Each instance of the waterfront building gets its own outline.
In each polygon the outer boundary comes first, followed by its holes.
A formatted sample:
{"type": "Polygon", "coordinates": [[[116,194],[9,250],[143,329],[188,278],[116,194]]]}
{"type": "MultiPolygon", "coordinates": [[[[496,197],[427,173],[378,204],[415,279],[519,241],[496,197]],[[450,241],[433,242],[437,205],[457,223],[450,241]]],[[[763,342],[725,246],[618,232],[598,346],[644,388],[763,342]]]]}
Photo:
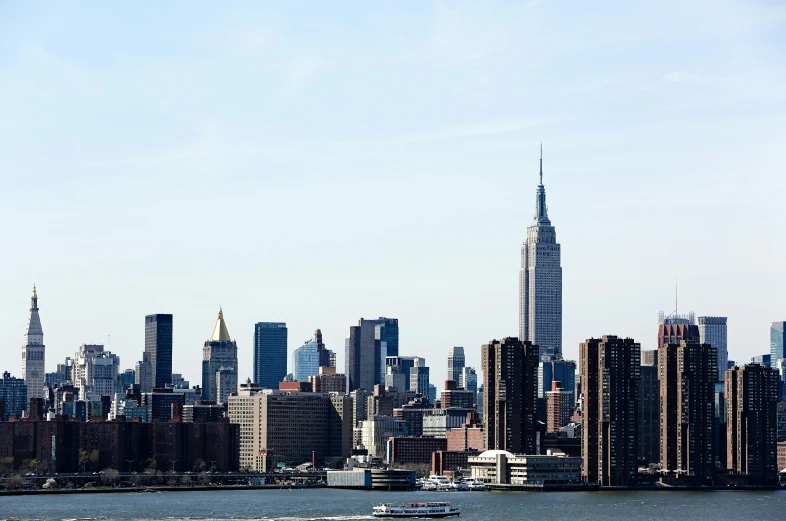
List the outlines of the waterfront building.
{"type": "Polygon", "coordinates": [[[483,387],[485,392],[483,409],[485,417],[485,448],[505,450],[519,453],[536,454],[536,429],[537,370],[540,359],[538,346],[528,341],[523,341],[513,337],[508,337],[501,340],[494,340],[482,346],[482,366],[484,377],[483,387]]]}
{"type": "Polygon", "coordinates": [[[406,423],[391,416],[374,415],[368,419],[360,422],[361,445],[368,451],[368,457],[384,459],[387,457],[387,443],[389,438],[396,437],[407,436],[408,434],[406,423]]]}
{"type": "Polygon", "coordinates": [[[171,385],[172,377],[173,322],[173,316],[169,314],[154,314],[145,316],[145,352],[148,356],[150,375],[150,383],[153,388],[163,388],[171,385]]]}
{"type": "Polygon", "coordinates": [[[347,439],[342,427],[331,426],[331,422],[338,422],[342,426],[349,426],[345,408],[349,404],[344,400],[334,401],[328,393],[298,392],[288,392],[266,389],[258,392],[240,389],[237,395],[228,397],[228,413],[230,422],[240,424],[241,467],[263,472],[270,471],[279,463],[295,466],[312,460],[312,455],[319,463],[328,459],[345,455],[330,453],[338,447],[344,450],[347,439]],[[339,432],[343,433],[340,438],[331,442],[331,438],[339,432]],[[332,411],[337,405],[341,405],[341,411],[332,411]]]}
{"type": "Polygon", "coordinates": [[[21,376],[27,386],[27,394],[29,398],[42,396],[45,383],[45,346],[43,340],[44,334],[42,328],[39,314],[37,290],[34,284],[28,321],[24,336],[24,344],[22,348],[21,376]]]}
{"type": "Polygon", "coordinates": [[[403,465],[429,465],[432,460],[432,452],[447,450],[448,443],[446,438],[412,437],[392,437],[388,439],[388,444],[386,454],[386,462],[397,467],[403,465]]]}
{"type": "Polygon", "coordinates": [[[546,393],[547,409],[547,413],[546,432],[560,432],[561,428],[569,424],[572,415],[574,411],[573,395],[573,391],[568,391],[561,387],[561,382],[552,379],[552,389],[546,393]]]}
{"type": "Polygon", "coordinates": [[[454,346],[449,349],[448,358],[448,380],[452,380],[456,382],[460,381],[462,372],[465,365],[465,359],[464,348],[461,346],[454,346]]]}
{"type": "Polygon", "coordinates": [[[14,378],[6,370],[0,380],[0,421],[8,421],[9,417],[21,418],[23,411],[27,410],[28,405],[27,392],[27,386],[22,378],[14,378]]]}
{"type": "Polygon", "coordinates": [[[770,329],[770,359],[773,363],[782,358],[786,358],[786,321],[780,321],[776,322],[773,322],[770,329]]]}
{"type": "Polygon", "coordinates": [[[424,409],[422,413],[422,435],[426,437],[445,437],[448,430],[459,427],[465,424],[467,415],[476,412],[471,408],[462,408],[440,409],[424,409]]]}
{"type": "Polygon", "coordinates": [[[583,463],[582,478],[587,482],[607,486],[632,486],[637,484],[638,422],[638,391],[640,368],[640,345],[632,339],[608,335],[598,339],[589,339],[580,345],[580,363],[582,394],[581,430],[583,463]]]}
{"type": "Polygon", "coordinates": [[[415,357],[413,361],[413,366],[410,370],[410,390],[428,399],[429,403],[433,404],[436,397],[431,397],[430,370],[426,363],[425,358],[419,357],[415,357]]]}
{"type": "Polygon", "coordinates": [[[723,382],[727,364],[728,356],[727,317],[698,316],[699,342],[703,344],[710,344],[713,348],[717,349],[718,369],[718,382],[723,382]]]}
{"type": "Polygon", "coordinates": [[[318,368],[319,374],[315,376],[309,376],[308,380],[311,385],[313,392],[322,393],[336,393],[343,395],[347,393],[347,379],[346,375],[336,373],[336,367],[323,367],[318,368]]]}
{"type": "Polygon", "coordinates": [[[215,402],[221,404],[225,403],[227,396],[237,390],[238,382],[238,376],[237,345],[236,341],[232,340],[225,322],[222,308],[220,308],[215,326],[209,339],[204,342],[203,349],[202,376],[202,400],[215,402]]]}
{"type": "Polygon", "coordinates": [[[666,344],[658,349],[658,371],[660,387],[661,447],[661,468],[680,472],[692,477],[700,485],[712,484],[715,467],[714,454],[715,405],[714,394],[717,375],[717,351],[708,344],[690,343],[684,340],[677,344],[666,344]]]}
{"type": "Polygon", "coordinates": [[[748,476],[750,484],[767,485],[775,484],[778,476],[777,457],[777,444],[778,434],[777,427],[778,374],[774,369],[760,365],[748,365],[741,368],[737,367],[726,371],[725,389],[726,403],[727,469],[733,473],[748,476]]]}
{"type": "Polygon", "coordinates": [[[655,350],[642,351],[642,361],[640,371],[638,398],[638,423],[639,433],[638,440],[639,444],[638,457],[649,463],[660,463],[660,388],[658,377],[657,358],[650,356],[655,350]]]}
{"type": "Polygon", "coordinates": [[[277,389],[279,382],[283,381],[287,373],[287,327],[285,322],[260,322],[255,324],[254,341],[254,382],[267,389],[277,389]]]}
{"type": "Polygon", "coordinates": [[[560,260],[560,245],[556,240],[556,232],[547,214],[546,193],[543,183],[542,152],[541,147],[540,170],[540,179],[536,193],[536,208],[534,220],[527,230],[526,239],[521,248],[521,259],[519,303],[519,339],[538,346],[543,360],[562,359],[562,270],[560,260]]]}
{"type": "Polygon", "coordinates": [[[495,484],[556,486],[563,485],[574,485],[581,480],[581,458],[567,456],[563,453],[551,450],[545,455],[514,454],[508,451],[500,450],[488,450],[478,455],[467,458],[471,471],[471,477],[486,483],[495,484]]]}

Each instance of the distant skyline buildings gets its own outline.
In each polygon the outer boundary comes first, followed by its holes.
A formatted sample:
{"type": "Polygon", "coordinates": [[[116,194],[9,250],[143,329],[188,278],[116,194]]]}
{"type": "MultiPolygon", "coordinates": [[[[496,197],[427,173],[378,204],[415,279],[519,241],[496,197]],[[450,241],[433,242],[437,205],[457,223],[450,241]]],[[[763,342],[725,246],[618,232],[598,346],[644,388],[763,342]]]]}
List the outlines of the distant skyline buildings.
{"type": "Polygon", "coordinates": [[[357,326],[351,326],[349,334],[345,339],[345,373],[348,378],[350,391],[358,389],[373,390],[373,385],[385,383],[386,361],[388,356],[397,356],[399,349],[399,330],[398,319],[383,317],[377,319],[360,319],[357,326]]]}
{"type": "Polygon", "coordinates": [[[772,323],[770,330],[770,360],[773,367],[774,367],[778,360],[782,358],[786,358],[786,321],[778,321],[772,323]]]}
{"type": "Polygon", "coordinates": [[[150,382],[153,388],[163,388],[171,384],[172,373],[173,339],[173,314],[153,314],[145,316],[145,352],[149,357],[150,382]]]}
{"type": "Polygon", "coordinates": [[[461,346],[454,346],[449,349],[448,356],[448,365],[447,372],[448,370],[447,378],[454,381],[458,384],[460,380],[463,369],[465,366],[465,357],[464,348],[461,346]]]}
{"type": "Polygon", "coordinates": [[[309,381],[309,377],[319,375],[319,367],[335,367],[336,362],[334,353],[326,348],[322,338],[322,334],[320,329],[316,329],[312,338],[308,340],[302,345],[294,350],[292,354],[292,373],[295,381],[305,382],[309,381]]]}
{"type": "Polygon", "coordinates": [[[221,306],[210,338],[203,343],[202,380],[202,400],[213,401],[221,404],[226,403],[229,394],[237,391],[239,379],[238,370],[237,344],[230,336],[224,317],[221,306]]]}
{"type": "Polygon", "coordinates": [[[253,379],[260,387],[270,389],[278,389],[279,384],[287,374],[287,359],[288,351],[287,347],[288,331],[286,322],[257,322],[254,329],[253,379]]]}
{"type": "Polygon", "coordinates": [[[562,359],[562,274],[560,245],[557,241],[555,228],[548,217],[545,188],[543,184],[543,158],[541,145],[540,175],[536,193],[536,207],[533,221],[526,231],[526,239],[521,248],[521,266],[519,280],[519,338],[539,346],[540,355],[543,360],[562,359]]]}
{"type": "Polygon", "coordinates": [[[728,360],[728,342],[727,317],[707,316],[698,316],[699,343],[706,343],[717,349],[718,371],[718,382],[723,382],[728,360]]]}

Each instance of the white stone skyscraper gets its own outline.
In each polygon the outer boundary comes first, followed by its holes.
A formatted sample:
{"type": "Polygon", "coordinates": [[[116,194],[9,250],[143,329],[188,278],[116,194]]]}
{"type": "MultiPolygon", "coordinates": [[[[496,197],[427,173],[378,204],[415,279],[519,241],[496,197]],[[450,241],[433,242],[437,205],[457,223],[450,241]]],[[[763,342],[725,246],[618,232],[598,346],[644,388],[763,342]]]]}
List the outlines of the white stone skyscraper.
{"type": "Polygon", "coordinates": [[[45,347],[43,341],[43,332],[39,315],[37,291],[34,284],[31,300],[30,313],[26,330],[24,336],[24,343],[22,355],[21,373],[27,387],[27,398],[42,398],[45,382],[45,347]]]}
{"type": "Polygon", "coordinates": [[[533,222],[527,229],[527,235],[521,249],[519,328],[519,339],[527,340],[540,347],[541,360],[562,359],[562,270],[560,260],[560,246],[557,242],[555,229],[548,218],[545,188],[543,184],[542,151],[541,146],[540,171],[540,180],[536,194],[536,210],[533,222]]]}

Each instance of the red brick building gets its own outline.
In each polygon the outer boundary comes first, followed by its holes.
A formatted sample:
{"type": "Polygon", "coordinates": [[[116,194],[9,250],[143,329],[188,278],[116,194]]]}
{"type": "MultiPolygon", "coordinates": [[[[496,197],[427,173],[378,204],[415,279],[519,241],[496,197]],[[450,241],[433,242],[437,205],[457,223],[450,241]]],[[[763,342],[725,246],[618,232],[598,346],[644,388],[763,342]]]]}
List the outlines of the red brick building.
{"type": "Polygon", "coordinates": [[[484,436],[483,426],[477,413],[469,413],[463,426],[446,430],[447,446],[447,450],[462,452],[469,450],[483,450],[484,436]]]}
{"type": "Polygon", "coordinates": [[[433,452],[447,449],[447,438],[418,437],[394,437],[389,440],[390,455],[390,464],[394,465],[417,464],[430,464],[433,452]]]}

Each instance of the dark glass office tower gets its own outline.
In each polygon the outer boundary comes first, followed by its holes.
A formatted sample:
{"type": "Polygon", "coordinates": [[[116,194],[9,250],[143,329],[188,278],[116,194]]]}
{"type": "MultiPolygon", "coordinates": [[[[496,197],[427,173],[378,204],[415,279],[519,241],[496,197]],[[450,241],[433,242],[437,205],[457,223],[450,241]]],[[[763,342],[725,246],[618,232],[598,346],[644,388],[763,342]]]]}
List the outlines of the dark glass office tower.
{"type": "Polygon", "coordinates": [[[399,352],[399,334],[398,319],[382,317],[379,317],[376,321],[378,335],[377,336],[378,340],[386,343],[386,354],[381,357],[383,367],[382,372],[384,375],[384,361],[386,356],[398,356],[399,352]]]}
{"type": "Polygon", "coordinates": [[[357,326],[351,326],[349,335],[345,340],[345,370],[349,383],[349,391],[360,389],[372,390],[375,384],[384,384],[386,362],[387,356],[394,357],[398,356],[398,320],[384,317],[376,319],[360,319],[357,326]]]}
{"type": "Polygon", "coordinates": [[[261,387],[271,389],[278,389],[279,384],[287,374],[287,328],[286,323],[272,322],[260,322],[255,324],[254,343],[254,381],[261,387]]]}
{"type": "Polygon", "coordinates": [[[173,323],[173,316],[169,314],[154,314],[145,316],[145,352],[149,353],[152,388],[163,388],[171,384],[172,376],[173,323]]]}

